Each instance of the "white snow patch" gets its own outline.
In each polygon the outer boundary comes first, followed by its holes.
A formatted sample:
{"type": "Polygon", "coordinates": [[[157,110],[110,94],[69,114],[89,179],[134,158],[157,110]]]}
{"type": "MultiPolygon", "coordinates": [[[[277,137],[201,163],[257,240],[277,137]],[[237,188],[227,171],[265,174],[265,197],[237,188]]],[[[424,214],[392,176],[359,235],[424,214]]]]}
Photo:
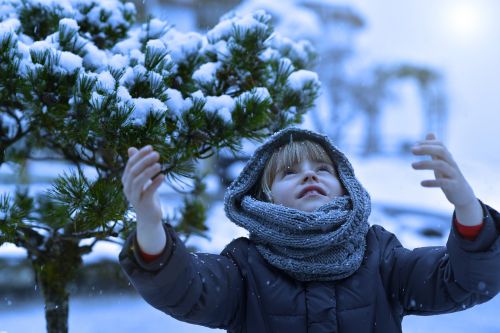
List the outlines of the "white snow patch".
{"type": "Polygon", "coordinates": [[[192,76],[194,80],[199,82],[202,84],[208,84],[216,80],[216,73],[220,66],[220,63],[216,62],[209,62],[202,65],[194,72],[192,76]]]}
{"type": "Polygon", "coordinates": [[[97,83],[100,88],[108,92],[112,92],[114,90],[116,82],[114,78],[109,71],[105,71],[98,74],[98,79],[97,83]]]}
{"type": "Polygon", "coordinates": [[[83,59],[83,62],[94,68],[98,69],[107,64],[107,61],[108,57],[105,51],[101,50],[94,44],[90,42],[89,42],[85,44],[84,48],[83,48],[86,54],[85,55],[83,59]]]}
{"type": "Polygon", "coordinates": [[[119,86],[117,90],[117,94],[118,98],[120,98],[121,101],[124,102],[130,101],[132,98],[129,92],[125,87],[121,86],[119,86]]]}
{"type": "Polygon", "coordinates": [[[114,54],[109,60],[109,66],[114,69],[121,69],[127,67],[129,63],[129,61],[128,57],[125,56],[120,54],[114,54]]]}
{"type": "Polygon", "coordinates": [[[104,96],[94,91],[91,96],[91,105],[94,105],[95,108],[100,109],[102,105],[104,98],[104,96]]]}
{"type": "Polygon", "coordinates": [[[157,39],[151,39],[153,40],[149,40],[146,45],[147,48],[158,49],[163,50],[161,49],[165,49],[165,45],[164,44],[161,40],[157,39]]]}
{"type": "Polygon", "coordinates": [[[30,50],[37,52],[43,52],[47,50],[51,50],[54,48],[54,44],[44,40],[40,40],[42,41],[37,41],[30,45],[30,50]]]}
{"type": "Polygon", "coordinates": [[[263,30],[267,29],[267,25],[257,20],[255,17],[262,16],[269,16],[262,10],[258,10],[252,13],[242,16],[237,16],[227,19],[225,19],[220,22],[212,29],[207,33],[208,40],[214,43],[222,39],[227,39],[234,31],[238,31],[243,34],[246,34],[258,30],[263,30]]]}
{"type": "Polygon", "coordinates": [[[145,67],[141,65],[137,65],[132,68],[128,67],[120,80],[120,84],[127,85],[125,86],[130,86],[135,82],[136,78],[141,77],[146,75],[147,71],[145,67]]]}
{"type": "Polygon", "coordinates": [[[233,22],[230,20],[224,20],[220,22],[217,25],[207,33],[207,38],[211,41],[216,41],[222,39],[227,36],[228,36],[232,33],[234,26],[233,27],[233,22]]]}
{"type": "Polygon", "coordinates": [[[160,38],[167,30],[169,26],[169,24],[168,23],[157,18],[152,18],[148,23],[144,23],[142,26],[143,31],[147,33],[150,37],[155,38],[160,38]]]}
{"type": "Polygon", "coordinates": [[[10,18],[8,19],[0,22],[0,42],[4,39],[6,35],[10,33],[15,34],[21,26],[21,25],[20,21],[16,18],[10,18]]]}
{"type": "Polygon", "coordinates": [[[236,98],[237,102],[242,104],[247,100],[251,98],[255,98],[260,102],[264,101],[266,99],[272,99],[268,90],[264,87],[258,87],[254,88],[250,91],[245,92],[236,98]]]}
{"type": "Polygon", "coordinates": [[[86,16],[92,24],[99,26],[101,22],[101,10],[103,9],[98,6],[94,6],[86,15],[86,16]]]}
{"type": "Polygon", "coordinates": [[[120,79],[120,84],[130,86],[134,81],[134,77],[135,77],[133,68],[129,67],[127,67],[124,74],[123,75],[120,79]]]}
{"type": "Polygon", "coordinates": [[[214,44],[213,43],[213,47],[219,58],[226,58],[230,56],[230,52],[227,46],[227,42],[225,40],[221,40],[214,44]]]}
{"type": "Polygon", "coordinates": [[[219,96],[206,96],[206,103],[203,109],[209,112],[216,113],[220,116],[227,122],[231,122],[232,118],[231,114],[234,109],[236,105],[235,101],[231,96],[227,95],[223,95],[219,96]]]}
{"type": "Polygon", "coordinates": [[[73,16],[75,10],[73,9],[72,2],[71,0],[31,0],[30,3],[34,5],[38,4],[43,6],[46,7],[52,8],[57,6],[62,8],[64,12],[63,15],[69,17],[73,16]]]}
{"type": "Polygon", "coordinates": [[[19,68],[20,73],[26,73],[26,69],[32,64],[30,57],[29,48],[28,46],[21,42],[18,42],[18,50],[21,54],[22,55],[22,59],[19,68]]]}
{"type": "Polygon", "coordinates": [[[115,45],[112,50],[113,52],[118,53],[125,54],[125,55],[129,54],[132,50],[136,50],[141,48],[141,42],[139,41],[140,29],[135,28],[137,29],[131,29],[129,32],[129,38],[119,42],[115,44],[115,45]]]}
{"type": "Polygon", "coordinates": [[[192,102],[190,98],[184,99],[181,94],[178,90],[169,88],[169,89],[165,90],[168,97],[166,104],[169,110],[177,114],[180,114],[185,111],[189,110],[192,106],[192,102]]]}
{"type": "Polygon", "coordinates": [[[200,90],[198,90],[192,93],[191,94],[192,98],[195,99],[205,99],[205,97],[202,91],[200,90]]]}
{"type": "Polygon", "coordinates": [[[305,85],[311,82],[315,82],[315,83],[319,84],[318,74],[314,72],[306,70],[299,70],[295,72],[294,72],[289,76],[287,80],[287,84],[292,90],[297,91],[301,91],[303,90],[305,85]]]}
{"type": "Polygon", "coordinates": [[[193,32],[186,33],[182,33],[174,29],[170,29],[161,39],[167,47],[174,62],[179,63],[185,61],[186,57],[189,55],[197,53],[206,43],[205,37],[197,33],[193,32]]]}
{"type": "Polygon", "coordinates": [[[59,21],[59,30],[66,29],[74,31],[76,30],[77,31],[79,30],[79,26],[76,20],[69,18],[64,18],[59,21]]]}
{"type": "Polygon", "coordinates": [[[67,72],[71,73],[77,70],[82,67],[82,65],[83,59],[79,56],[67,51],[62,51],[61,53],[60,51],[59,66],[60,66],[66,70],[67,72]]]}
{"type": "Polygon", "coordinates": [[[298,2],[288,1],[251,0],[253,1],[245,1],[234,10],[241,15],[251,13],[257,10],[263,10],[272,15],[275,28],[275,32],[279,32],[283,35],[296,40],[303,39],[315,40],[324,37],[321,20],[319,16],[312,10],[304,7],[298,2]]]}
{"type": "Polygon", "coordinates": [[[273,37],[269,41],[268,45],[282,52],[286,53],[287,56],[293,60],[300,61],[304,63],[308,63],[308,55],[313,52],[314,48],[310,42],[306,40],[303,40],[296,42],[289,38],[283,36],[279,33],[275,33],[273,37]]]}
{"type": "Polygon", "coordinates": [[[262,61],[267,62],[271,60],[279,59],[279,58],[283,56],[276,50],[271,48],[268,48],[262,52],[259,56],[259,57],[262,61]]]}
{"type": "Polygon", "coordinates": [[[130,59],[133,60],[138,60],[136,61],[140,64],[144,64],[145,56],[139,49],[135,49],[130,51],[130,59]]]}
{"type": "Polygon", "coordinates": [[[134,110],[131,116],[133,120],[136,125],[144,125],[146,118],[147,114],[151,112],[163,112],[167,111],[167,106],[161,101],[155,98],[134,98],[130,100],[135,104],[134,110]]]}

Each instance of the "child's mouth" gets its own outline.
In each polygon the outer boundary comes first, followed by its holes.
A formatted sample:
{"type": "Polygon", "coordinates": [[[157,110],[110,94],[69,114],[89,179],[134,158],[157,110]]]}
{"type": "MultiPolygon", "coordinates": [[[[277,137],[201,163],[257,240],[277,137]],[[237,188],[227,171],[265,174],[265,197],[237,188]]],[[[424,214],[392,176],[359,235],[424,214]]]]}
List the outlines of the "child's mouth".
{"type": "Polygon", "coordinates": [[[302,198],[310,196],[315,196],[319,195],[324,196],[325,194],[323,190],[320,187],[316,186],[308,186],[300,192],[298,198],[302,198]]]}

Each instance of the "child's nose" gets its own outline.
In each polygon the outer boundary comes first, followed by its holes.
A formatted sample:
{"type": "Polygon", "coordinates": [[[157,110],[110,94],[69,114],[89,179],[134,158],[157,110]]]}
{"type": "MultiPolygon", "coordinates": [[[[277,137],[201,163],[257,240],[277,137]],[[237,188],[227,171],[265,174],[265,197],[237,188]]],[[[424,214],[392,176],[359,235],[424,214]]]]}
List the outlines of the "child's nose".
{"type": "Polygon", "coordinates": [[[316,172],[312,169],[305,169],[303,173],[303,181],[305,182],[309,180],[311,180],[318,181],[316,172]]]}

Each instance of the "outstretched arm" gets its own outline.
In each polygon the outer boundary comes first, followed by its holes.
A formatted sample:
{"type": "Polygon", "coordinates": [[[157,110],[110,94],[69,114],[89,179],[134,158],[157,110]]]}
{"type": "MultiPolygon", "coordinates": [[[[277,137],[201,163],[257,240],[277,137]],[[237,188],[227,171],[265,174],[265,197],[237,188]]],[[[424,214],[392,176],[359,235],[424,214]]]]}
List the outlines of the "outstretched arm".
{"type": "Polygon", "coordinates": [[[439,187],[444,193],[449,202],[455,206],[455,211],[457,219],[462,225],[469,226],[475,226],[483,223],[483,212],[481,206],[474,193],[471,187],[462,174],[457,164],[448,150],[443,143],[437,140],[434,134],[428,134],[425,140],[418,142],[412,149],[413,154],[418,155],[430,155],[432,159],[412,163],[413,168],[419,170],[434,170],[435,179],[422,181],[421,185],[425,187],[439,187]]]}
{"type": "Polygon", "coordinates": [[[233,252],[226,249],[223,255],[201,254],[190,254],[171,226],[162,224],[162,212],[157,190],[164,178],[163,174],[156,175],[160,172],[159,155],[150,145],[139,149],[129,148],[129,158],[122,179],[124,193],[136,212],[137,218],[137,232],[130,235],[120,254],[120,264],[136,289],[146,301],[156,308],[180,320],[210,327],[233,328],[239,325],[243,307],[244,283],[243,278],[232,256],[233,252]],[[148,260],[143,254],[153,255],[154,260],[148,260]]]}
{"type": "Polygon", "coordinates": [[[166,238],[162,223],[162,211],[158,196],[156,191],[161,184],[164,178],[163,174],[159,174],[152,180],[150,179],[160,172],[159,156],[158,152],[154,151],[152,147],[148,145],[138,150],[132,146],[128,151],[129,158],[122,177],[123,189],[126,196],[136,212],[137,220],[137,241],[140,248],[144,253],[153,255],[161,253],[165,247],[166,243],[166,238]]]}
{"type": "MultiPolygon", "coordinates": [[[[479,201],[451,155],[444,145],[436,139],[433,134],[428,134],[426,139],[418,143],[412,150],[415,155],[428,155],[433,159],[412,163],[413,167],[418,170],[433,170],[435,178],[422,181],[421,185],[425,187],[439,187],[447,198],[455,207],[456,218],[460,224],[471,227],[482,225],[481,229],[471,241],[459,232],[457,223],[452,226],[446,246],[416,248],[412,250],[405,249],[393,235],[383,247],[381,273],[387,280],[387,289],[392,298],[397,299],[396,305],[403,314],[437,314],[461,310],[490,299],[500,292],[500,214],[490,207],[479,201]]],[[[380,232],[380,239],[385,239],[380,232]]]]}

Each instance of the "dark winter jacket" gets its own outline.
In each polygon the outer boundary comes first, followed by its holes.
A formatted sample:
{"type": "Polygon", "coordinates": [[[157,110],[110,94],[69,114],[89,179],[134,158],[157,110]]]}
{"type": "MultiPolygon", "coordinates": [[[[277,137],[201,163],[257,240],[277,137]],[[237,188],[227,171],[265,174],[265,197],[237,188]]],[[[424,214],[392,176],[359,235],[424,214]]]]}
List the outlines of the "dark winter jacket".
{"type": "Polygon", "coordinates": [[[168,238],[168,246],[159,258],[149,263],[145,263],[138,252],[134,233],[128,240],[120,256],[120,263],[137,290],[152,306],[180,320],[210,327],[226,329],[230,332],[262,332],[307,333],[334,332],[349,333],[378,332],[382,333],[401,332],[402,317],[409,314],[428,315],[458,311],[486,301],[495,296],[500,289],[500,214],[483,204],[485,223],[478,237],[473,241],[464,240],[453,227],[445,247],[429,247],[410,250],[403,248],[396,237],[379,226],[372,226],[367,235],[367,248],[363,262],[359,270],[348,278],[332,282],[300,282],[292,279],[263,260],[251,241],[245,238],[239,238],[229,244],[220,255],[189,253],[170,227],[166,227],[168,238]]]}

